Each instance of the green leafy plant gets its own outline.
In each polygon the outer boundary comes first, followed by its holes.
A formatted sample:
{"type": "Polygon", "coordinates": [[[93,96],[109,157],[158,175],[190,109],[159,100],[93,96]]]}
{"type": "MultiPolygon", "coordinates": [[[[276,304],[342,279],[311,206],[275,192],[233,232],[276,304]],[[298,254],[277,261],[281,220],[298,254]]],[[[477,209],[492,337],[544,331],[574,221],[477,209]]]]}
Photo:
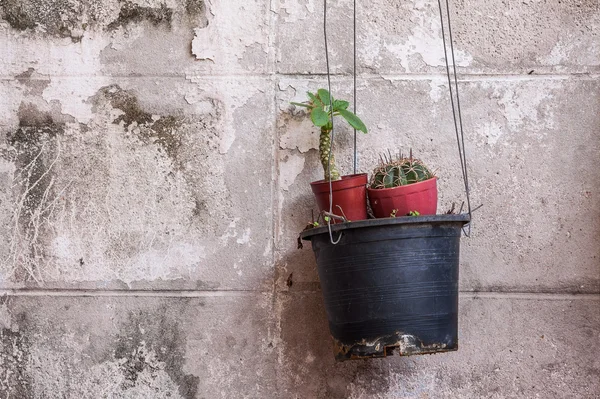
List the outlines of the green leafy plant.
{"type": "Polygon", "coordinates": [[[385,154],[380,157],[381,163],[374,169],[370,184],[371,189],[378,189],[391,188],[415,183],[427,180],[435,177],[434,173],[419,159],[413,158],[411,149],[409,157],[405,157],[400,153],[396,159],[390,154],[385,154]]]}
{"type": "Polygon", "coordinates": [[[331,176],[331,180],[340,180],[341,177],[335,162],[335,156],[331,152],[331,132],[333,128],[333,117],[340,116],[348,122],[351,126],[357,130],[367,133],[367,128],[359,117],[347,109],[350,103],[344,100],[334,99],[326,89],[318,89],[316,93],[307,92],[309,100],[304,103],[300,103],[292,102],[293,105],[303,107],[309,110],[311,120],[315,126],[320,128],[319,154],[320,160],[324,170],[324,177],[327,182],[331,176]]]}
{"type": "Polygon", "coordinates": [[[416,211],[411,211],[406,215],[409,216],[420,216],[420,213],[419,212],[415,210],[416,211]]]}

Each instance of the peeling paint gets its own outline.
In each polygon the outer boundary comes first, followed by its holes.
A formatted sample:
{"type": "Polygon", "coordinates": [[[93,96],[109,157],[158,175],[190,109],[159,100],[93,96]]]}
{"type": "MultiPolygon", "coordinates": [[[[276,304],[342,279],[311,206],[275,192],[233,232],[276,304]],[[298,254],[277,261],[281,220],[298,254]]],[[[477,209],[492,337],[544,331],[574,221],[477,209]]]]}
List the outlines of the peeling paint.
{"type": "Polygon", "coordinates": [[[288,191],[290,186],[293,184],[297,176],[303,171],[305,162],[305,157],[295,154],[289,154],[284,156],[280,163],[280,173],[279,175],[281,188],[286,191],[288,191]]]}
{"type": "Polygon", "coordinates": [[[503,108],[508,128],[512,133],[518,133],[523,126],[527,123],[535,131],[543,136],[548,129],[552,129],[554,125],[554,113],[551,104],[554,97],[554,91],[559,89],[563,86],[559,80],[550,81],[542,87],[534,83],[506,85],[506,83],[501,85],[491,83],[483,86],[492,90],[492,98],[496,99],[499,105],[503,108]]]}
{"type": "Polygon", "coordinates": [[[210,0],[206,3],[209,11],[206,24],[194,30],[195,37],[192,42],[191,51],[197,60],[211,61],[219,67],[219,72],[223,73],[230,67],[231,63],[238,63],[244,56],[250,47],[263,52],[257,57],[251,57],[255,61],[254,65],[247,63],[248,68],[253,69],[265,64],[268,51],[266,47],[268,38],[265,33],[268,28],[268,24],[264,17],[263,10],[260,3],[219,2],[210,0]],[[251,18],[256,18],[253,24],[246,24],[251,18]],[[235,32],[236,36],[232,37],[230,32],[235,32]]]}
{"type": "MultiPolygon", "coordinates": [[[[417,1],[411,12],[412,16],[411,20],[414,24],[410,34],[403,43],[384,43],[384,47],[390,51],[399,61],[405,72],[412,72],[413,68],[413,63],[418,59],[427,66],[438,67],[445,65],[444,56],[444,50],[441,39],[442,35],[441,27],[438,20],[430,17],[439,13],[432,3],[424,1],[417,1]]],[[[456,66],[468,67],[472,61],[472,57],[459,48],[455,48],[456,66]]]]}

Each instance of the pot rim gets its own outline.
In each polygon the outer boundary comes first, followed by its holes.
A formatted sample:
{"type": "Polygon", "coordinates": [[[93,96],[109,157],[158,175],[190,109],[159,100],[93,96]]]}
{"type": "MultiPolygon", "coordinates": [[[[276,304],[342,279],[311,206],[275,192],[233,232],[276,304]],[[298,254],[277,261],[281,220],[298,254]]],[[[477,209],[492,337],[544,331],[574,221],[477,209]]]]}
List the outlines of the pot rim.
{"type": "Polygon", "coordinates": [[[384,193],[393,191],[399,189],[404,189],[406,190],[415,188],[418,189],[418,187],[422,185],[431,184],[431,181],[434,180],[437,182],[437,176],[432,177],[432,178],[419,182],[388,188],[372,188],[368,185],[367,184],[367,189],[369,192],[373,192],[384,193]]]}
{"type": "MultiPolygon", "coordinates": [[[[359,174],[346,175],[342,176],[340,180],[336,180],[331,182],[333,191],[339,191],[359,187],[366,187],[368,183],[368,173],[361,173],[359,174]]],[[[311,182],[310,185],[312,190],[314,194],[320,193],[329,192],[329,182],[323,179],[311,182]]]]}
{"type": "MultiPolygon", "coordinates": [[[[337,182],[340,182],[349,180],[354,179],[358,179],[364,176],[365,176],[369,177],[367,173],[356,173],[358,174],[343,175],[340,180],[335,180],[331,182],[334,184],[337,182]]],[[[319,179],[321,180],[314,181],[309,184],[313,185],[316,185],[329,182],[324,179],[319,179]]]]}
{"type": "MultiPolygon", "coordinates": [[[[372,219],[350,222],[331,224],[331,231],[336,232],[353,229],[399,225],[409,225],[417,227],[421,225],[456,223],[463,225],[467,224],[471,221],[469,213],[464,213],[460,214],[449,214],[435,215],[413,216],[408,216],[372,219]]],[[[305,230],[300,233],[300,237],[304,240],[310,241],[311,237],[322,234],[328,234],[328,227],[326,226],[305,230]]]]}

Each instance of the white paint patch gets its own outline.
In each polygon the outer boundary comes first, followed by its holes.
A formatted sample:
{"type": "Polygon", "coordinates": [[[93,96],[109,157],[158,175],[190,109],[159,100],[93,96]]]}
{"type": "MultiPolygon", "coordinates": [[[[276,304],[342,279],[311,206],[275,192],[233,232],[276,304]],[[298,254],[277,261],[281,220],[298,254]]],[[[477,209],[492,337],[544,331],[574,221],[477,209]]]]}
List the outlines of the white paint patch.
{"type": "MultiPolygon", "coordinates": [[[[429,66],[436,67],[445,65],[442,38],[441,26],[436,18],[432,18],[430,2],[421,1],[416,4],[412,10],[412,16],[411,21],[415,22],[411,34],[403,43],[384,43],[385,48],[391,52],[399,61],[407,73],[411,71],[410,61],[415,55],[419,55],[424,63],[429,66]]],[[[457,66],[465,67],[470,65],[472,61],[472,56],[461,50],[455,48],[455,58],[457,66]]]]}
{"type": "Polygon", "coordinates": [[[67,259],[76,257],[71,249],[70,240],[68,236],[64,235],[60,235],[55,238],[52,243],[52,247],[54,255],[60,258],[67,259]]]}
{"type": "Polygon", "coordinates": [[[535,131],[546,131],[554,126],[554,114],[550,106],[551,101],[554,97],[553,90],[562,87],[561,81],[548,81],[541,88],[539,84],[533,84],[527,83],[506,87],[506,83],[495,85],[494,93],[494,97],[499,98],[498,102],[505,110],[505,115],[510,131],[517,132],[523,127],[525,123],[528,123],[528,128],[535,131]]]}
{"type": "Polygon", "coordinates": [[[136,255],[132,260],[127,270],[135,270],[137,274],[130,279],[122,279],[127,283],[133,282],[139,278],[138,274],[142,271],[147,280],[167,280],[171,278],[170,274],[172,270],[183,269],[191,269],[207,256],[205,248],[202,246],[184,242],[177,242],[165,249],[151,249],[136,255]]]}
{"type": "MultiPolygon", "coordinates": [[[[286,121],[285,125],[277,126],[281,130],[280,143],[280,148],[285,149],[298,150],[302,153],[305,153],[312,149],[317,149],[319,141],[319,131],[312,123],[307,115],[303,117],[290,119],[286,121]]],[[[309,80],[282,80],[279,83],[279,89],[282,93],[279,102],[279,110],[287,113],[291,106],[290,103],[295,102],[301,103],[306,101],[308,97],[306,93],[310,90],[309,80]]],[[[294,112],[300,113],[305,112],[297,107],[294,112]]]]}
{"type": "Polygon", "coordinates": [[[270,240],[268,240],[267,244],[263,253],[263,257],[270,257],[272,254],[272,241],[270,240]]]}
{"type": "Polygon", "coordinates": [[[300,121],[293,120],[289,121],[281,135],[280,140],[280,148],[293,150],[296,149],[302,153],[305,153],[312,149],[318,149],[319,137],[318,129],[313,126],[308,117],[307,117],[300,121]]]}
{"type": "Polygon", "coordinates": [[[504,134],[503,127],[494,122],[488,122],[481,126],[477,126],[477,130],[479,134],[486,138],[487,143],[492,146],[496,144],[500,138],[504,134]]]}
{"type": "Polygon", "coordinates": [[[305,157],[295,154],[287,154],[283,159],[280,164],[280,185],[283,190],[288,191],[290,186],[293,184],[297,176],[303,171],[305,162],[305,157]]]}
{"type": "Polygon", "coordinates": [[[75,117],[78,122],[88,124],[93,117],[92,104],[88,99],[97,93],[100,88],[110,84],[109,78],[103,77],[62,77],[52,77],[50,84],[44,91],[42,97],[48,102],[55,100],[60,101],[62,113],[75,117]]]}
{"type": "Polygon", "coordinates": [[[237,231],[235,230],[237,222],[241,219],[239,217],[235,217],[233,221],[230,222],[225,232],[220,238],[220,239],[225,246],[229,240],[229,238],[233,238],[237,236],[237,231]]]}
{"type": "MultiPolygon", "coordinates": [[[[0,158],[0,174],[5,174],[12,177],[12,174],[13,176],[16,169],[16,165],[12,162],[6,161],[4,159],[0,158]]],[[[0,148],[4,147],[0,145],[0,148]]]]}
{"type": "Polygon", "coordinates": [[[308,80],[304,80],[300,79],[296,80],[281,79],[278,85],[280,92],[284,92],[285,95],[282,94],[279,105],[279,110],[283,111],[287,110],[290,106],[290,102],[296,102],[301,103],[307,101],[308,98],[307,93],[311,88],[310,82],[308,80]]]}
{"type": "Polygon", "coordinates": [[[575,37],[569,36],[559,40],[552,49],[550,53],[544,56],[538,57],[539,62],[544,65],[559,67],[566,70],[573,65],[586,66],[598,65],[600,62],[600,41],[586,38],[587,37],[575,37]]]}
{"type": "Polygon", "coordinates": [[[380,65],[376,62],[380,60],[381,42],[382,42],[381,37],[376,28],[376,26],[371,27],[373,28],[367,30],[364,34],[363,45],[358,48],[361,60],[362,58],[366,64],[372,67],[376,68],[380,65]]]}
{"type": "Polygon", "coordinates": [[[546,56],[542,58],[542,62],[553,66],[560,65],[565,59],[566,61],[568,56],[566,47],[559,43],[557,43],[553,48],[551,52],[546,56]]]}
{"type": "MultiPolygon", "coordinates": [[[[225,78],[212,81],[208,81],[202,76],[188,76],[187,79],[194,83],[202,84],[202,88],[198,87],[190,89],[188,88],[184,95],[187,102],[195,107],[200,111],[212,111],[214,107],[211,101],[216,98],[220,100],[223,104],[227,104],[227,107],[222,109],[223,126],[219,129],[220,135],[219,154],[226,154],[234,143],[236,138],[236,134],[238,130],[242,133],[246,131],[247,127],[235,120],[233,114],[236,109],[246,106],[252,98],[258,94],[263,92],[267,83],[263,80],[225,78]]],[[[245,123],[251,124],[254,121],[250,120],[245,123]]]]}
{"type": "Polygon", "coordinates": [[[235,241],[239,244],[247,244],[251,241],[250,236],[251,229],[250,228],[246,228],[242,236],[235,241]]]}
{"type": "Polygon", "coordinates": [[[238,64],[245,50],[249,47],[257,44],[266,50],[268,43],[267,24],[264,7],[258,2],[217,1],[213,0],[207,0],[207,6],[210,11],[208,15],[208,26],[194,29],[195,36],[192,42],[192,54],[199,60],[210,60],[218,66],[221,72],[225,72],[238,64]]]}
{"type": "Polygon", "coordinates": [[[12,323],[12,318],[9,311],[7,306],[5,302],[4,304],[0,305],[0,329],[6,329],[11,330],[13,326],[12,323]]]}
{"type": "Polygon", "coordinates": [[[284,22],[289,23],[294,23],[310,18],[314,17],[315,9],[316,9],[315,0],[300,1],[296,0],[281,0],[280,3],[280,9],[283,15],[284,22]]]}
{"type": "Polygon", "coordinates": [[[443,93],[447,92],[447,85],[446,85],[440,80],[436,79],[432,79],[430,82],[430,93],[429,91],[430,99],[435,103],[439,102],[442,97],[443,93]]]}

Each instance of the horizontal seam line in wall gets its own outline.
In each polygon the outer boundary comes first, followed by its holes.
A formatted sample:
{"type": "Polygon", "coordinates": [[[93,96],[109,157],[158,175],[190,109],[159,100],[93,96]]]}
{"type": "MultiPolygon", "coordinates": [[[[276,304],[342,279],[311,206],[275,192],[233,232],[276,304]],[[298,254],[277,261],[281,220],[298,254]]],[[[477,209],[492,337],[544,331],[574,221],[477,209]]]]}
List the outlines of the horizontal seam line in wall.
{"type": "MultiPolygon", "coordinates": [[[[201,80],[213,80],[236,79],[242,78],[247,79],[266,79],[276,77],[311,79],[322,78],[327,75],[319,73],[304,74],[292,73],[266,73],[264,74],[237,74],[215,75],[146,75],[140,76],[114,75],[107,77],[115,80],[121,79],[136,80],[163,78],[168,79],[201,80]]],[[[487,81],[502,80],[506,81],[549,80],[563,80],[570,79],[593,80],[600,78],[600,72],[587,73],[535,74],[530,75],[524,74],[500,74],[458,73],[459,81],[487,81]]],[[[416,80],[447,79],[446,75],[442,73],[418,74],[387,74],[361,74],[357,75],[357,79],[370,80],[376,79],[399,80],[416,80]]],[[[87,79],[96,77],[99,78],[108,78],[103,75],[50,75],[37,78],[33,78],[30,80],[41,80],[46,81],[53,78],[60,78],[87,79]]],[[[11,75],[0,75],[0,81],[16,81],[15,77],[11,75]]],[[[346,74],[332,74],[331,76],[335,78],[352,78],[352,75],[346,74]]]]}
{"type": "MultiPolygon", "coordinates": [[[[543,74],[530,75],[524,74],[500,74],[458,73],[458,81],[467,81],[507,80],[552,80],[581,79],[588,80],[597,79],[600,73],[581,73],[543,74]]],[[[447,79],[447,75],[441,73],[419,74],[383,74],[365,74],[357,75],[357,78],[364,79],[413,80],[447,79]]],[[[326,74],[276,74],[283,77],[292,77],[308,79],[313,78],[323,78],[326,74]]],[[[350,78],[353,76],[346,74],[332,74],[331,77],[342,78],[350,78]]]]}
{"type": "MultiPolygon", "coordinates": [[[[248,290],[111,290],[89,289],[0,289],[0,295],[17,296],[46,296],[69,297],[191,297],[232,297],[271,294],[271,291],[248,290]]],[[[460,297],[475,299],[514,299],[557,300],[600,300],[600,293],[584,293],[580,294],[574,293],[528,292],[475,291],[459,291],[460,297]]],[[[291,293],[315,293],[320,291],[315,290],[307,291],[298,290],[296,291],[279,291],[278,293],[286,294],[291,293]]]]}
{"type": "Polygon", "coordinates": [[[563,293],[541,292],[515,292],[487,291],[460,291],[460,296],[464,298],[476,299],[480,298],[485,299],[518,299],[547,300],[600,300],[600,293],[563,293]]]}
{"type": "Polygon", "coordinates": [[[6,295],[11,296],[46,296],[69,297],[182,297],[186,298],[201,297],[232,297],[261,295],[269,292],[266,291],[250,290],[136,290],[126,290],[74,289],[0,289],[0,296],[6,295]]]}

